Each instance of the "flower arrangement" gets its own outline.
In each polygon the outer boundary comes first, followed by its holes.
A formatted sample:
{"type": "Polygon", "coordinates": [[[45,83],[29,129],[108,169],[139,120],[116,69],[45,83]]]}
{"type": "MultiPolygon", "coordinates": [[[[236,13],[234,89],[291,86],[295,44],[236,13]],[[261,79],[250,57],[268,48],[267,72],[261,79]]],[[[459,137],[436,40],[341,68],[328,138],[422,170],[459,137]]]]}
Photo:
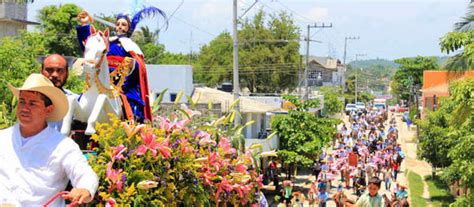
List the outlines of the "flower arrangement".
{"type": "Polygon", "coordinates": [[[232,143],[232,134],[236,135],[242,130],[243,126],[230,128],[235,113],[230,114],[208,124],[200,126],[189,126],[193,116],[200,113],[184,108],[179,111],[181,116],[173,114],[168,118],[159,116],[155,127],[148,124],[135,124],[121,121],[116,118],[112,118],[112,124],[97,124],[97,133],[91,137],[99,144],[97,156],[92,156],[89,161],[99,178],[98,194],[94,201],[96,206],[113,206],[117,205],[144,206],[217,206],[230,204],[236,206],[249,206],[256,204],[262,182],[262,177],[258,172],[257,166],[251,151],[244,153],[234,147],[232,143]]]}

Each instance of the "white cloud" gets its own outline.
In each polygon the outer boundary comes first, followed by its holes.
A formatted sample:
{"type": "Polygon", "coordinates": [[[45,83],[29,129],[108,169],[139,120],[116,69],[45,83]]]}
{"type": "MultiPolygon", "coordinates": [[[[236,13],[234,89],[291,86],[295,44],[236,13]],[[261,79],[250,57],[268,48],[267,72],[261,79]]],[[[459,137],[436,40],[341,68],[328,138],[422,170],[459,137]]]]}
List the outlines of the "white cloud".
{"type": "Polygon", "coordinates": [[[328,16],[329,16],[329,12],[328,8],[320,7],[312,7],[307,13],[305,16],[306,16],[310,19],[314,21],[319,22],[326,20],[327,20],[328,16]]]}

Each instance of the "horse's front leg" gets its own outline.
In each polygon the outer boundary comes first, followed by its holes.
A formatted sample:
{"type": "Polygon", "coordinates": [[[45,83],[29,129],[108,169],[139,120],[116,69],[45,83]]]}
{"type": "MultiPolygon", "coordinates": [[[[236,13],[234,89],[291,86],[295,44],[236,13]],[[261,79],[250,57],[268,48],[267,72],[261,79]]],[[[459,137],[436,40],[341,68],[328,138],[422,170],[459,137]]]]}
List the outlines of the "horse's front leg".
{"type": "Polygon", "coordinates": [[[106,101],[107,97],[105,94],[99,94],[96,99],[94,106],[89,117],[87,121],[87,127],[85,131],[86,136],[87,135],[91,135],[95,133],[96,132],[95,128],[95,124],[98,120],[99,116],[100,116],[103,109],[104,109],[104,105],[106,101]]]}
{"type": "Polygon", "coordinates": [[[62,126],[60,132],[63,134],[67,136],[69,136],[71,130],[71,126],[73,119],[73,115],[74,115],[76,111],[81,110],[77,100],[77,96],[67,96],[68,103],[69,107],[67,112],[63,119],[62,124],[62,126]]]}

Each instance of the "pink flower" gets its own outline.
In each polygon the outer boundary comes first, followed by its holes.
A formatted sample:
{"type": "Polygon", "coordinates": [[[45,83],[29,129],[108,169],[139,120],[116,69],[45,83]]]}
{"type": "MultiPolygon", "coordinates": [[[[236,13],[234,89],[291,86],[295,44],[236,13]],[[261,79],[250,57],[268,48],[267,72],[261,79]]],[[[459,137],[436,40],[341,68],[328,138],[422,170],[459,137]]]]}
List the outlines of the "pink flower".
{"type": "Polygon", "coordinates": [[[180,142],[181,152],[184,154],[190,153],[194,151],[194,149],[191,145],[190,147],[189,144],[187,140],[183,139],[181,139],[180,142]]]}
{"type": "Polygon", "coordinates": [[[127,149],[127,146],[126,148],[123,144],[121,145],[120,145],[116,147],[111,147],[112,149],[112,161],[119,160],[121,160],[125,158],[123,154],[127,149]]]}
{"type": "Polygon", "coordinates": [[[233,148],[231,142],[226,138],[221,138],[219,142],[218,147],[220,147],[223,151],[224,154],[234,154],[236,153],[236,149],[233,148]]]}
{"type": "Polygon", "coordinates": [[[233,187],[239,195],[240,198],[245,198],[250,191],[251,191],[253,186],[238,184],[234,184],[233,187]]]}
{"type": "Polygon", "coordinates": [[[245,173],[247,170],[247,166],[241,163],[240,163],[236,165],[235,168],[237,172],[245,173]]]}
{"type": "Polygon", "coordinates": [[[208,134],[208,133],[204,131],[200,131],[196,136],[200,138],[199,145],[203,146],[210,145],[214,146],[216,145],[216,141],[212,139],[211,138],[210,134],[208,134]]]}
{"type": "Polygon", "coordinates": [[[170,130],[172,126],[168,119],[167,119],[163,117],[159,116],[158,118],[159,122],[159,128],[164,130],[166,131],[170,130]]]}
{"type": "Polygon", "coordinates": [[[225,176],[221,181],[220,183],[216,183],[215,186],[217,187],[216,196],[215,194],[216,200],[217,202],[220,194],[223,190],[227,192],[228,192],[232,191],[233,187],[229,182],[225,176]]]}
{"type": "Polygon", "coordinates": [[[220,168],[223,164],[220,159],[220,158],[216,152],[213,152],[208,155],[208,161],[210,166],[214,166],[216,169],[216,171],[219,171],[220,168]]]}
{"type": "Polygon", "coordinates": [[[115,207],[116,203],[115,199],[111,197],[110,197],[105,206],[106,207],[115,207]]]}
{"type": "Polygon", "coordinates": [[[145,154],[148,150],[152,151],[153,155],[153,157],[156,157],[157,152],[156,149],[157,149],[159,145],[155,140],[156,140],[156,136],[154,135],[152,130],[147,130],[146,132],[142,132],[141,135],[141,136],[143,139],[144,144],[140,145],[137,149],[137,155],[141,155],[145,154]]]}
{"type": "Polygon", "coordinates": [[[212,185],[212,181],[216,175],[216,173],[206,172],[203,174],[204,182],[207,185],[212,185]]]}
{"type": "Polygon", "coordinates": [[[161,155],[166,158],[170,158],[171,156],[172,149],[169,146],[169,139],[168,138],[164,139],[161,143],[158,143],[157,148],[160,152],[161,155]]]}
{"type": "Polygon", "coordinates": [[[109,192],[112,192],[114,188],[117,188],[118,191],[121,192],[123,187],[122,174],[122,169],[117,170],[112,168],[112,164],[113,163],[109,162],[107,167],[106,174],[106,178],[111,181],[111,185],[109,188],[109,192]]]}

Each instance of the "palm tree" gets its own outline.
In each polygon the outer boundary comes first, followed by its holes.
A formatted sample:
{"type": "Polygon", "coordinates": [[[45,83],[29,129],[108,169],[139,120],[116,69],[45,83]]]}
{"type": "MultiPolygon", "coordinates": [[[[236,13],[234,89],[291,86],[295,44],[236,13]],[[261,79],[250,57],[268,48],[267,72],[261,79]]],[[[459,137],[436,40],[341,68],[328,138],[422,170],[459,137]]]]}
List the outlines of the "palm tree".
{"type": "Polygon", "coordinates": [[[149,26],[145,26],[140,28],[144,39],[144,43],[151,43],[156,44],[158,42],[159,34],[159,30],[157,30],[153,32],[152,33],[148,27],[149,26]]]}
{"type": "Polygon", "coordinates": [[[457,71],[462,71],[471,70],[474,66],[474,43],[472,40],[474,36],[474,0],[472,0],[468,7],[468,10],[465,15],[460,22],[455,23],[455,27],[454,32],[451,32],[440,39],[441,51],[449,53],[458,51],[458,53],[448,59],[445,66],[448,70],[457,71]]]}

